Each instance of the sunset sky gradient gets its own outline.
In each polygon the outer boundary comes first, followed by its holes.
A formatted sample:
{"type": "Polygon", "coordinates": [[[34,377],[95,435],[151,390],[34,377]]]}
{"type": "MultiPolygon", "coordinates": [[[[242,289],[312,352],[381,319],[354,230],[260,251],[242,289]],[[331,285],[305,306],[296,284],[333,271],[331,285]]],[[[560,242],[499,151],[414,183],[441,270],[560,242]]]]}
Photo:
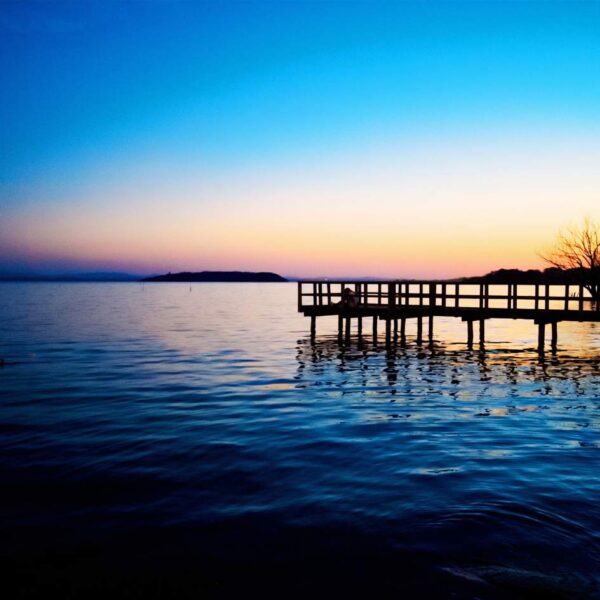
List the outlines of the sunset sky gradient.
{"type": "Polygon", "coordinates": [[[0,270],[50,272],[115,270],[142,273],[212,269],[269,270],[292,276],[448,277],[479,274],[499,267],[542,267],[536,253],[552,242],[558,230],[587,216],[600,221],[600,3],[450,2],[383,3],[327,2],[232,3],[154,2],[8,2],[0,3],[0,270]]]}

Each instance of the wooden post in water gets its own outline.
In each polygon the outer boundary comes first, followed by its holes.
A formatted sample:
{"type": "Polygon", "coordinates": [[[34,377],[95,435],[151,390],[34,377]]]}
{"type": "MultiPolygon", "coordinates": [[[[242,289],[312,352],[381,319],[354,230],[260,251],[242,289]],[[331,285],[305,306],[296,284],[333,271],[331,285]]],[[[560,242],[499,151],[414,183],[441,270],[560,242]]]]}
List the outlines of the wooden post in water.
{"type": "Polygon", "coordinates": [[[314,340],[316,333],[316,316],[312,315],[314,316],[311,316],[311,329],[310,327],[311,338],[313,338],[314,340]]]}
{"type": "Polygon", "coordinates": [[[386,345],[389,346],[391,342],[391,320],[387,317],[385,325],[385,329],[386,345]]]}
{"type": "Polygon", "coordinates": [[[422,342],[422,330],[423,320],[421,316],[420,315],[417,319],[417,343],[420,345],[422,342]]]}
{"type": "Polygon", "coordinates": [[[345,337],[347,344],[350,340],[351,328],[351,317],[346,317],[345,322],[345,337]]]}
{"type": "MultiPolygon", "coordinates": [[[[436,283],[429,283],[429,301],[430,311],[434,311],[437,304],[437,287],[436,283]]],[[[431,312],[428,319],[428,338],[430,344],[433,340],[433,329],[434,317],[433,312],[431,312]]]]}
{"type": "Polygon", "coordinates": [[[467,344],[469,349],[471,349],[473,345],[473,321],[469,319],[467,322],[468,333],[467,340],[467,344]]]}
{"type": "Polygon", "coordinates": [[[338,337],[340,341],[342,340],[343,332],[343,316],[340,311],[340,313],[338,316],[338,337]]]}
{"type": "Polygon", "coordinates": [[[480,346],[484,346],[485,342],[485,319],[480,319],[479,324],[479,340],[480,346]]]}
{"type": "Polygon", "coordinates": [[[358,331],[358,337],[361,338],[362,336],[362,332],[363,320],[362,316],[359,316],[357,319],[358,331]]]}
{"type": "Polygon", "coordinates": [[[398,318],[394,318],[393,323],[393,333],[394,343],[397,343],[398,337],[398,318]]]}
{"type": "Polygon", "coordinates": [[[401,343],[405,345],[406,339],[406,332],[405,334],[406,326],[406,318],[402,316],[400,326],[400,331],[401,343]]]}
{"type": "Polygon", "coordinates": [[[551,343],[551,347],[553,351],[556,351],[557,347],[557,322],[553,321],[551,325],[551,330],[552,336],[551,343]]]}
{"type": "Polygon", "coordinates": [[[545,337],[545,322],[541,321],[538,324],[538,352],[540,353],[544,353],[545,337]]]}
{"type": "Polygon", "coordinates": [[[373,343],[376,344],[377,342],[377,335],[378,319],[377,315],[373,315],[373,343]]]}

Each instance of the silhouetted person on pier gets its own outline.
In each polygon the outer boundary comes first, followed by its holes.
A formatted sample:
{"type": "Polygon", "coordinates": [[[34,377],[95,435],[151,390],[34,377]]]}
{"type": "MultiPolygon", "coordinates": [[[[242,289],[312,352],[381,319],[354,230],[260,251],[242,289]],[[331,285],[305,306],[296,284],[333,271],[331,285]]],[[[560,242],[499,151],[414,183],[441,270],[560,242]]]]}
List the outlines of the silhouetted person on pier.
{"type": "Polygon", "coordinates": [[[348,287],[343,290],[342,295],[342,301],[339,303],[345,307],[352,308],[358,307],[359,302],[358,296],[355,291],[348,287]]]}

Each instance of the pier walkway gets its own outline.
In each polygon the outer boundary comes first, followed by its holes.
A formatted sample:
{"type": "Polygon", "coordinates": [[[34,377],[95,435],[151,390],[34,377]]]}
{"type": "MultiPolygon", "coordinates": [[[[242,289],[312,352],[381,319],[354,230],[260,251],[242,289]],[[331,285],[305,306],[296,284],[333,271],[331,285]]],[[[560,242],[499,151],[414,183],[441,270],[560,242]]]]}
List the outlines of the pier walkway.
{"type": "Polygon", "coordinates": [[[584,286],[571,284],[480,284],[426,281],[356,281],[321,281],[298,281],[298,311],[311,318],[311,336],[316,336],[316,318],[323,316],[338,316],[338,337],[350,339],[352,318],[357,320],[358,335],[362,336],[364,318],[372,318],[373,339],[377,342],[378,322],[384,321],[386,344],[405,340],[406,320],[412,318],[417,320],[417,342],[421,343],[423,336],[423,319],[428,319],[428,339],[433,340],[434,317],[454,317],[462,319],[467,324],[467,343],[470,348],[473,344],[473,322],[479,322],[479,342],[483,345],[485,341],[485,321],[492,318],[532,320],[538,327],[538,351],[544,352],[547,325],[551,325],[551,347],[556,350],[558,333],[557,323],[561,321],[600,321],[600,309],[584,286]],[[344,294],[346,287],[352,291],[350,303],[346,301],[344,294]]]}

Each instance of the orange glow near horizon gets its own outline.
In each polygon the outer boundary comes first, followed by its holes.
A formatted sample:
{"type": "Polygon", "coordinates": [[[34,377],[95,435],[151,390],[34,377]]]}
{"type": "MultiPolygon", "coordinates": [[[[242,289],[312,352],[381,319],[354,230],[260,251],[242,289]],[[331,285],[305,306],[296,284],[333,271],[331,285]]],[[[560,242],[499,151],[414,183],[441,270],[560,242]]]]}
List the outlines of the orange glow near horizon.
{"type": "Polygon", "coordinates": [[[411,151],[382,147],[366,156],[359,151],[331,156],[325,165],[316,157],[295,165],[275,163],[262,170],[251,164],[234,166],[217,176],[213,173],[182,173],[177,180],[162,180],[147,174],[101,185],[93,178],[79,182],[59,203],[50,201],[28,208],[27,202],[4,219],[3,249],[24,257],[31,265],[72,264],[79,268],[153,273],[189,270],[268,270],[291,276],[350,276],[440,278],[482,274],[498,268],[539,268],[545,266],[536,254],[551,244],[560,228],[586,215],[598,219],[596,190],[600,189],[600,173],[590,165],[600,163],[600,145],[590,142],[582,151],[580,139],[577,165],[570,159],[571,146],[562,139],[539,146],[536,153],[521,140],[504,140],[495,147],[467,144],[458,149],[450,140],[434,142],[411,151]]]}

